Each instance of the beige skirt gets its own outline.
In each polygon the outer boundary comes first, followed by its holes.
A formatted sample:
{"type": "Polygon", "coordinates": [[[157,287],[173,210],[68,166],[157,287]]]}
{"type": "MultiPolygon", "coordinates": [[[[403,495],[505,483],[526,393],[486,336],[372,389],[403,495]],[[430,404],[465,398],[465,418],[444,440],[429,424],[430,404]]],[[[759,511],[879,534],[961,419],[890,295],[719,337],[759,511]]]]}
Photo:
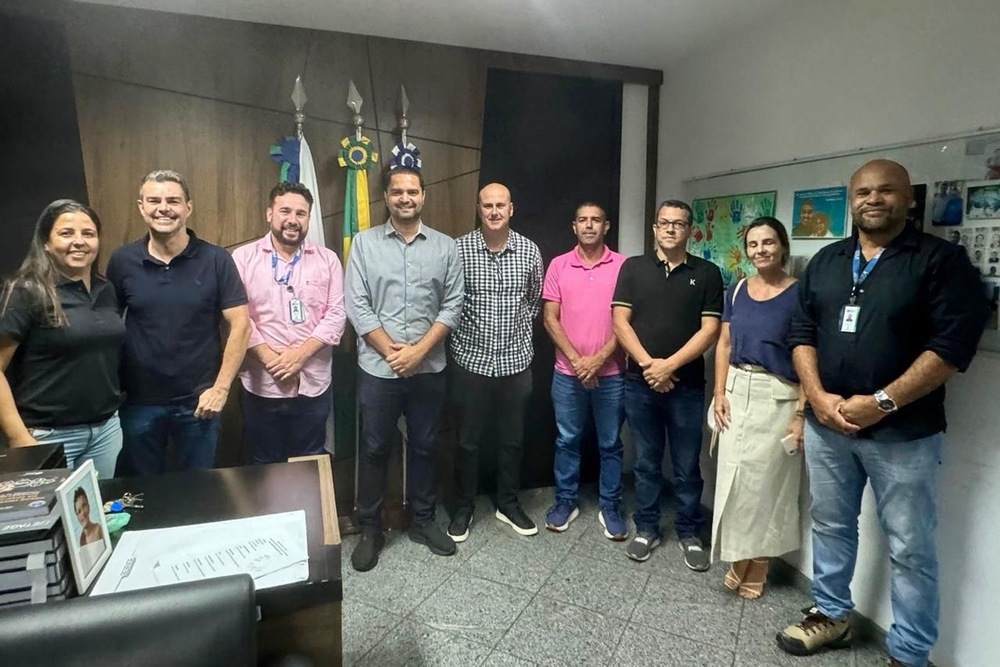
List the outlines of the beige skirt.
{"type": "Polygon", "coordinates": [[[799,549],[801,544],[799,493],[803,472],[803,454],[788,455],[781,443],[795,414],[799,390],[798,386],[765,372],[730,367],[725,391],[730,405],[730,426],[718,436],[718,471],[714,503],[712,551],[712,559],[731,562],[751,558],[774,557],[799,549]]]}

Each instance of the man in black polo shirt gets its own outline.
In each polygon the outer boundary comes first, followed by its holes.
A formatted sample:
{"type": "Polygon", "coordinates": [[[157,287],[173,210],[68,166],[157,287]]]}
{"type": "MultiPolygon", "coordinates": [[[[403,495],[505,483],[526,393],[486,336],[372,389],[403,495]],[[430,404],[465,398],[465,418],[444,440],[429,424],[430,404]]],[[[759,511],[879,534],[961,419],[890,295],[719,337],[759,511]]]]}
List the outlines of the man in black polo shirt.
{"type": "Polygon", "coordinates": [[[636,532],[625,553],[635,561],[645,561],[660,541],[660,503],[665,432],[669,437],[677,503],[676,530],[687,567],[705,572],[711,562],[699,539],[704,525],[700,504],[703,486],[700,468],[705,391],[704,353],[717,339],[723,307],[723,283],[718,267],[685,251],[691,231],[691,208],[684,202],[669,199],[660,205],[653,226],[655,245],[652,253],[627,259],[622,267],[612,302],[614,329],[619,342],[627,354],[624,403],[629,426],[635,441],[636,532]]]}
{"type": "Polygon", "coordinates": [[[250,333],[246,293],[232,258],[224,249],[197,238],[185,225],[193,209],[187,184],[179,173],[158,169],[142,180],[138,208],[150,231],[145,237],[118,249],[110,259],[106,276],[116,289],[120,308],[125,310],[126,332],[122,373],[126,401],[120,411],[124,440],[120,474],[157,475],[165,471],[168,438],[177,446],[181,469],[212,468],[220,429],[220,416],[231,385],[242,363],[250,333]],[[220,327],[224,322],[228,334],[223,345],[220,327]]]}
{"type": "Polygon", "coordinates": [[[880,523],[888,536],[894,621],[887,638],[893,665],[924,667],[938,634],[938,569],[934,544],[936,517],[936,484],[945,427],[943,382],[969,365],[986,320],[987,309],[979,277],[962,248],[907,226],[906,217],[912,194],[908,172],[896,162],[874,160],[855,172],[850,181],[850,203],[855,235],[827,246],[813,257],[799,286],[799,307],[791,325],[789,340],[796,369],[809,404],[805,433],[805,450],[810,480],[815,607],[806,611],[805,619],[776,635],[779,646],[790,653],[805,655],[850,644],[851,583],[858,547],[858,518],[866,480],[872,484],[880,523]]]}

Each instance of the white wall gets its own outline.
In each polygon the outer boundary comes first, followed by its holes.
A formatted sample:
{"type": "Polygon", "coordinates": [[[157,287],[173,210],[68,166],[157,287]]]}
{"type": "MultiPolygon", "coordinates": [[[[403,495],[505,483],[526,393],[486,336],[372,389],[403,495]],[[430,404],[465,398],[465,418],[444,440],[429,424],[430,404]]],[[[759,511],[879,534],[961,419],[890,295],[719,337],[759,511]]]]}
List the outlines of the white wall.
{"type": "MultiPolygon", "coordinates": [[[[789,5],[787,12],[722,40],[667,71],[661,98],[658,197],[685,194],[684,180],[732,169],[1000,126],[1000,4],[995,0],[893,0],[804,1],[789,5]]],[[[943,667],[986,667],[1000,663],[1000,635],[993,606],[1000,597],[1000,532],[994,525],[1000,513],[1000,412],[995,408],[1000,389],[1000,357],[981,352],[969,372],[950,382],[947,403],[950,422],[940,496],[938,547],[941,564],[942,617],[940,642],[932,658],[943,667]]],[[[886,629],[892,620],[889,602],[887,550],[867,495],[861,523],[862,547],[853,589],[858,610],[886,629]]],[[[803,554],[802,570],[809,575],[808,554],[803,554]]]]}

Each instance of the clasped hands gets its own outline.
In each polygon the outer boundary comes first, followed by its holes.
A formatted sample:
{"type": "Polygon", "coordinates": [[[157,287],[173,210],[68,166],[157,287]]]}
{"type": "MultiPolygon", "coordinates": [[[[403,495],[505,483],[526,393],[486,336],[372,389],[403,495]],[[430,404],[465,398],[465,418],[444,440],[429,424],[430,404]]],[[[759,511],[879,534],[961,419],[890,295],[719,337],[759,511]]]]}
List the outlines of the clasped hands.
{"type": "Polygon", "coordinates": [[[877,402],[873,395],[855,395],[845,399],[839,395],[824,392],[815,397],[810,399],[810,404],[818,420],[826,427],[847,434],[852,434],[877,423],[887,415],[879,409],[877,402]]]}
{"type": "Polygon", "coordinates": [[[392,370],[402,378],[407,378],[415,374],[426,355],[416,346],[403,343],[392,342],[390,345],[391,352],[385,356],[386,361],[392,370]]]}
{"type": "Polygon", "coordinates": [[[638,363],[643,370],[643,377],[650,388],[659,393],[667,393],[673,389],[678,379],[674,374],[677,369],[673,363],[668,359],[653,358],[646,362],[638,363]]]}
{"type": "Polygon", "coordinates": [[[574,359],[570,360],[574,372],[585,389],[593,389],[597,387],[599,383],[598,372],[603,365],[605,360],[599,355],[589,355],[587,356],[579,356],[574,359]]]}

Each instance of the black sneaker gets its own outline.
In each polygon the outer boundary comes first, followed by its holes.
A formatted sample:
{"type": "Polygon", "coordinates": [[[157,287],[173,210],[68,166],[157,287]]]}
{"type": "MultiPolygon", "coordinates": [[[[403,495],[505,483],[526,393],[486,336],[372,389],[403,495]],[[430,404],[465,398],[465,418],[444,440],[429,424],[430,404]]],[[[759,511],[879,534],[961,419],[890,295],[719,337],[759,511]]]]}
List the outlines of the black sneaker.
{"type": "Polygon", "coordinates": [[[695,537],[688,537],[679,539],[679,546],[683,553],[685,563],[688,568],[694,571],[700,572],[704,572],[710,569],[711,564],[709,554],[705,551],[699,538],[695,537]]]}
{"type": "Polygon", "coordinates": [[[455,511],[448,528],[448,535],[454,542],[459,543],[464,542],[469,536],[469,531],[473,518],[473,512],[469,509],[459,509],[455,511]]]}
{"type": "Polygon", "coordinates": [[[373,569],[378,563],[379,554],[385,543],[385,539],[382,531],[377,532],[363,532],[360,540],[352,553],[351,562],[353,569],[360,572],[364,572],[373,569]]]}
{"type": "Polygon", "coordinates": [[[442,530],[435,523],[431,522],[423,525],[414,524],[409,531],[409,536],[410,540],[416,543],[425,545],[432,553],[442,556],[449,556],[453,555],[458,551],[455,542],[442,530]]]}
{"type": "Polygon", "coordinates": [[[538,533],[537,527],[534,523],[524,512],[518,504],[504,509],[497,508],[495,518],[508,525],[518,534],[524,536],[532,536],[538,533]]]}

